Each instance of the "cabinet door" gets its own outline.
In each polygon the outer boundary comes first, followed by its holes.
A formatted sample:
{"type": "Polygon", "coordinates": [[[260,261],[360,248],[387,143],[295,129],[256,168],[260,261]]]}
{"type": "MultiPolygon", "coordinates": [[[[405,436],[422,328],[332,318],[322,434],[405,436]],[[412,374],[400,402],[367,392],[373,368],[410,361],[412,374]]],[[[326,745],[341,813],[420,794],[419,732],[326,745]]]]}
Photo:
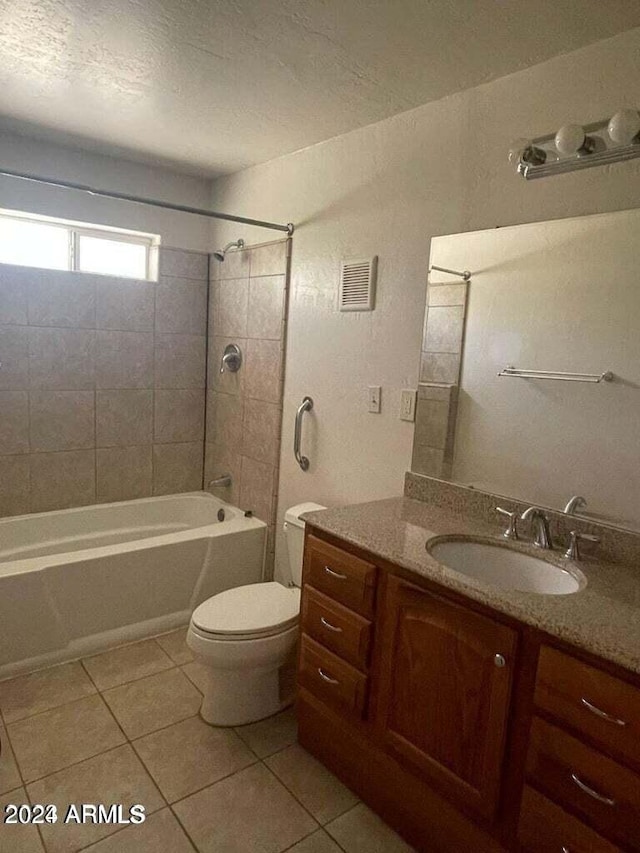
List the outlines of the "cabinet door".
{"type": "Polygon", "coordinates": [[[384,608],[384,625],[381,641],[380,689],[378,704],[382,736],[388,748],[401,760],[407,761],[444,794],[488,817],[492,817],[497,805],[517,639],[516,631],[487,617],[420,589],[394,576],[389,576],[384,608]]]}

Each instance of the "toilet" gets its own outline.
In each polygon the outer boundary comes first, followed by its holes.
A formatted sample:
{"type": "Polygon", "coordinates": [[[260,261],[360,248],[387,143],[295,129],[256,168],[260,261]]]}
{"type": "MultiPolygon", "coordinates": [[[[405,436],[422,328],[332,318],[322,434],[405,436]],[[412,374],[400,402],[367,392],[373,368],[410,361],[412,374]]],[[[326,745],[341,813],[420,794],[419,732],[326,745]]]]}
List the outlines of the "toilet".
{"type": "Polygon", "coordinates": [[[299,517],[304,513],[326,508],[309,501],[293,507],[285,512],[284,530],[293,586],[287,587],[277,582],[255,583],[226,590],[204,601],[193,612],[187,634],[187,643],[204,670],[201,716],[208,723],[219,726],[233,726],[246,724],[271,716],[292,703],[295,683],[295,655],[300,605],[305,522],[299,517]]]}

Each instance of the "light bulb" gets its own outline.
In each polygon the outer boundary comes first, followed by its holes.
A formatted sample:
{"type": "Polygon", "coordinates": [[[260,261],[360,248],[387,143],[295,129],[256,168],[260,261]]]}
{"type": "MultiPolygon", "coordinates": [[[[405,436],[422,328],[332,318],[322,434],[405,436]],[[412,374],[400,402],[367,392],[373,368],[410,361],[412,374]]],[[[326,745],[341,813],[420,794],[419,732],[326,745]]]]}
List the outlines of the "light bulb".
{"type": "Polygon", "coordinates": [[[615,144],[626,145],[631,144],[636,137],[640,134],[640,115],[637,110],[629,109],[621,109],[613,115],[608,124],[607,130],[610,137],[615,144]]]}
{"type": "Polygon", "coordinates": [[[576,154],[580,149],[584,147],[586,139],[583,127],[575,124],[569,124],[560,128],[556,134],[555,139],[555,145],[560,154],[568,156],[576,154]]]}

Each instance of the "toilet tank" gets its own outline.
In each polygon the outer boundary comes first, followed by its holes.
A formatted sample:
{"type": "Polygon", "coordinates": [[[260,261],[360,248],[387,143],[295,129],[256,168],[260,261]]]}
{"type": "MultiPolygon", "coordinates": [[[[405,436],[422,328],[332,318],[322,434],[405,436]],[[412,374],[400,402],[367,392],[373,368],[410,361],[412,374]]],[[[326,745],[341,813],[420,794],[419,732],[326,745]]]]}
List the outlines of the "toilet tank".
{"type": "Polygon", "coordinates": [[[305,502],[292,507],[285,511],[284,530],[292,581],[297,587],[301,586],[302,576],[304,537],[305,522],[299,517],[305,513],[327,508],[314,502],[305,502]]]}

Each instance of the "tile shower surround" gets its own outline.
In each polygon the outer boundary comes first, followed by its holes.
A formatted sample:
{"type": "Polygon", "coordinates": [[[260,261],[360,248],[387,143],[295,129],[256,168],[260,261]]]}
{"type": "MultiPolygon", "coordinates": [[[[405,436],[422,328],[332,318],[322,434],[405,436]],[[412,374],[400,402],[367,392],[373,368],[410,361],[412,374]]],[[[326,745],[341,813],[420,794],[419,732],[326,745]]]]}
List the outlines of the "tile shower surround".
{"type": "Polygon", "coordinates": [[[200,489],[202,480],[205,397],[206,322],[208,255],[201,253],[161,249],[159,282],[0,265],[0,513],[4,516],[200,489]]]}
{"type": "Polygon", "coordinates": [[[453,458],[456,420],[468,290],[468,283],[448,284],[429,282],[427,288],[427,303],[425,313],[411,470],[425,475],[448,477],[451,473],[453,458]]]}
{"type": "Polygon", "coordinates": [[[282,410],[289,263],[291,240],[285,239],[229,253],[223,263],[211,261],[205,482],[228,472],[232,477],[232,487],[211,490],[218,496],[254,513],[269,525],[266,569],[269,574],[273,565],[282,410]],[[236,373],[220,373],[220,364],[224,349],[229,343],[239,344],[243,354],[243,367],[236,373]]]}

